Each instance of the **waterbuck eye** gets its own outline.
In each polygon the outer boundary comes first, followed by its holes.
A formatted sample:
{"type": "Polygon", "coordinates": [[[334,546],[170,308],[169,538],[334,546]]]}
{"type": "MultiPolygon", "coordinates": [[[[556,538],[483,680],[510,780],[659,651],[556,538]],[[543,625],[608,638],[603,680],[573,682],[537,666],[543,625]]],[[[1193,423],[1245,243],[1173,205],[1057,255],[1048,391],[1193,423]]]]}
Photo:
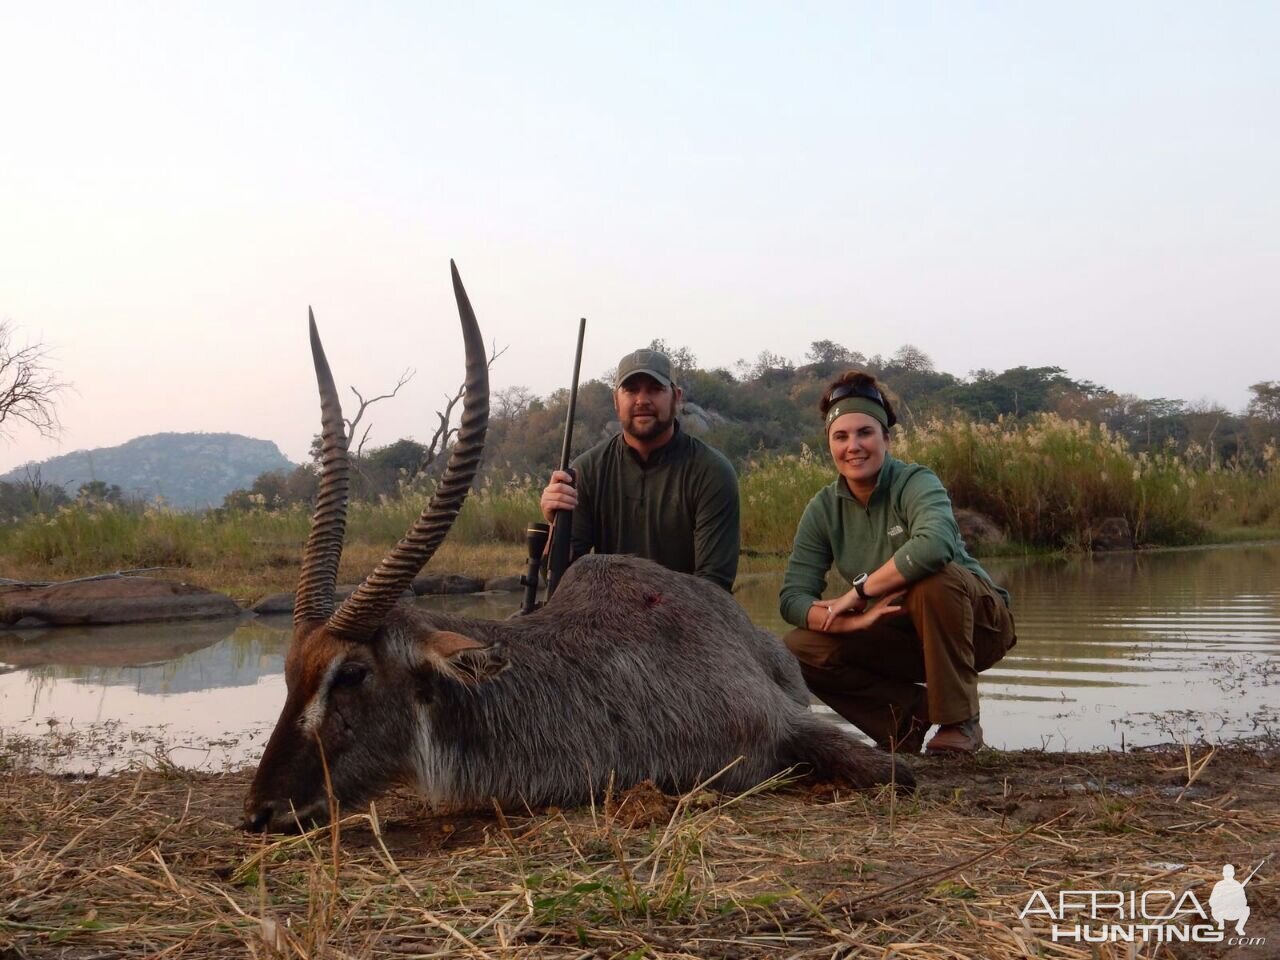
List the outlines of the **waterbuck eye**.
{"type": "Polygon", "coordinates": [[[369,671],[368,667],[362,663],[354,661],[349,661],[341,665],[334,676],[333,687],[349,687],[358,685],[364,680],[369,671]]]}

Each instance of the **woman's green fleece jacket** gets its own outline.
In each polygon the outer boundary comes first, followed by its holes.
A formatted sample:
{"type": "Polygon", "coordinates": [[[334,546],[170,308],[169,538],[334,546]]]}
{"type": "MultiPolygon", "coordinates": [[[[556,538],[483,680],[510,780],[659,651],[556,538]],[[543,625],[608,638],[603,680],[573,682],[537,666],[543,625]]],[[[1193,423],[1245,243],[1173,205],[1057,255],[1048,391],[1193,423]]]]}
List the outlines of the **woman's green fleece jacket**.
{"type": "MultiPolygon", "coordinates": [[[[990,575],[966,552],[947,492],[938,477],[924,465],[905,463],[887,455],[867,507],[854,498],[842,476],[819,491],[807,505],[797,529],[780,594],[780,612],[786,622],[805,627],[807,611],[825,590],[827,574],[833,565],[846,582],[863,573],[871,573],[892,557],[899,572],[910,583],[924,578],[954,561],[990,582],[990,575]]],[[[996,590],[1008,601],[1008,593],[997,585],[996,590]]]]}

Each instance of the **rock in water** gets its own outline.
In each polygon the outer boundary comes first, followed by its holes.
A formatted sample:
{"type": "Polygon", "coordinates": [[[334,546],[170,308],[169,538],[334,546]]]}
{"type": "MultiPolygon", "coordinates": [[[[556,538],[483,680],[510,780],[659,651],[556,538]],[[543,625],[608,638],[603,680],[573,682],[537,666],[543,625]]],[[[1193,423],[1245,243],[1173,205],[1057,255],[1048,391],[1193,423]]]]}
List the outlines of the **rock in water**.
{"type": "Polygon", "coordinates": [[[120,577],[88,580],[43,586],[18,586],[0,590],[0,625],[46,626],[119,624],[166,620],[202,619],[237,616],[242,612],[237,604],[228,596],[181,582],[141,577],[120,577]]]}

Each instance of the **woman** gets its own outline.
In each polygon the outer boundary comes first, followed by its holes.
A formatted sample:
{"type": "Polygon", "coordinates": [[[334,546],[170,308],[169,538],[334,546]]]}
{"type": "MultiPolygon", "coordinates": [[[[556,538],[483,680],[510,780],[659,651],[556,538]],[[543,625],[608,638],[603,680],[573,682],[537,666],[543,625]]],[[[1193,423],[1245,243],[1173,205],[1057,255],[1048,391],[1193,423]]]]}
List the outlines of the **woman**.
{"type": "Polygon", "coordinates": [[[965,550],[946,490],[932,470],[892,458],[890,429],[897,419],[874,376],[849,370],[828,387],[818,405],[825,419],[828,444],[839,477],[811,499],[799,523],[780,595],[781,616],[797,628],[785,637],[812,692],[886,749],[917,753],[931,724],[940,724],[926,751],[970,753],[982,746],[976,675],[1000,660],[1016,641],[1007,595],[965,550]],[[832,565],[853,587],[837,600],[821,600],[832,565]]]}

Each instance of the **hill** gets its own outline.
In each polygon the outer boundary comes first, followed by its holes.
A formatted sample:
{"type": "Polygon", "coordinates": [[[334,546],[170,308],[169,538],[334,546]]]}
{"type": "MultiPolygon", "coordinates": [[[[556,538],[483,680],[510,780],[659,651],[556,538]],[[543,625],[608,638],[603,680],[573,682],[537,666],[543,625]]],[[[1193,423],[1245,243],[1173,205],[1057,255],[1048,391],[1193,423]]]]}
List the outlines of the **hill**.
{"type": "Polygon", "coordinates": [[[43,482],[60,487],[73,498],[82,484],[94,481],[119,487],[125,496],[149,500],[160,497],[170,506],[186,510],[219,505],[227,492],[250,485],[256,477],[268,471],[291,470],[294,466],[272,442],[229,433],[162,433],[135,438],[119,446],[77,451],[18,468],[1,477],[0,481],[19,482],[26,480],[27,470],[38,466],[43,482]]]}

